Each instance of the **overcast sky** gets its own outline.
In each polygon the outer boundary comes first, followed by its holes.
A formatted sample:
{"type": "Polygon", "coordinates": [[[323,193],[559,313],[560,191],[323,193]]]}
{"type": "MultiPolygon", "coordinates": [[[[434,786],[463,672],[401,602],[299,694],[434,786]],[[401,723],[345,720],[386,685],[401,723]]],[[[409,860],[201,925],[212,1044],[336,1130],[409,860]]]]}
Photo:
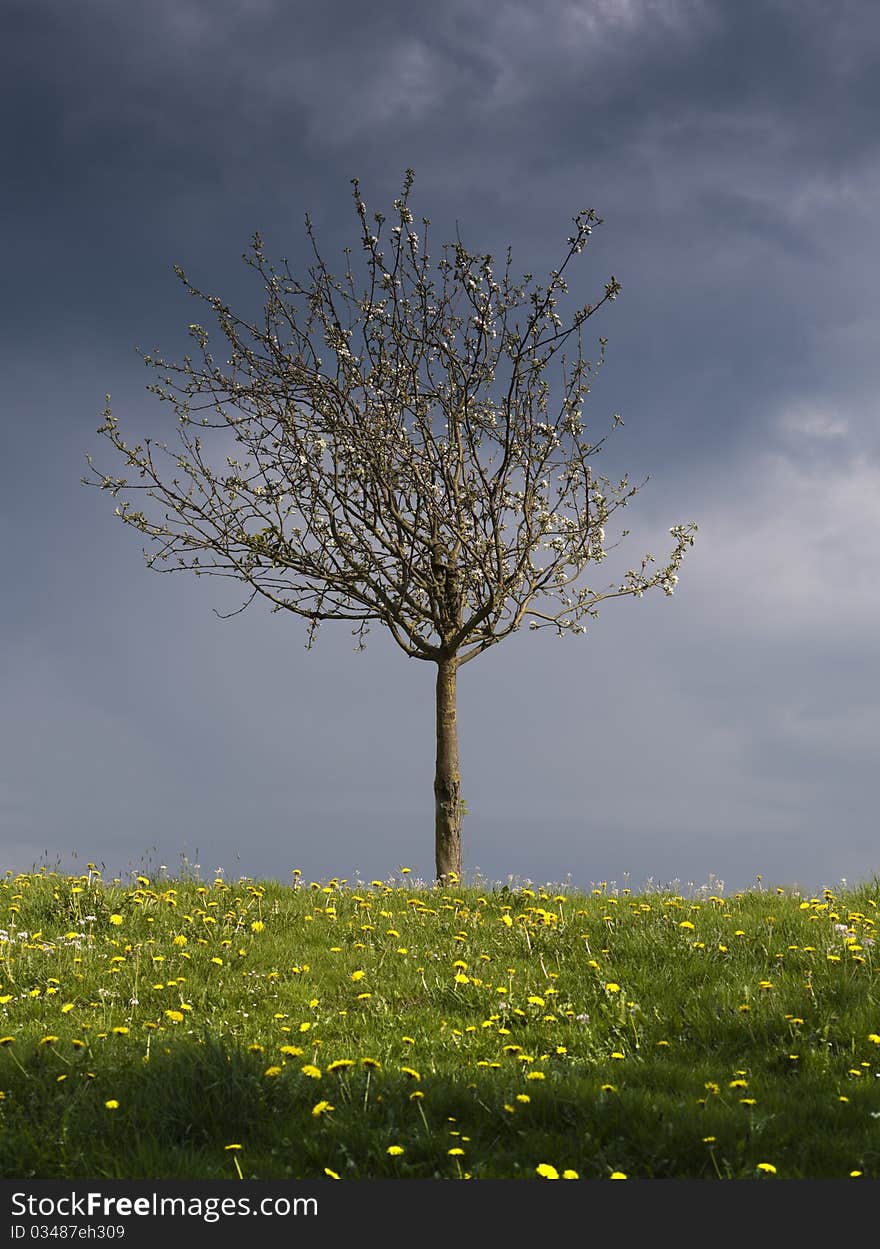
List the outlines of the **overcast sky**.
{"type": "Polygon", "coordinates": [[[593,207],[605,221],[568,272],[572,311],[616,275],[623,293],[588,323],[585,341],[608,337],[607,361],[584,412],[597,438],[622,414],[596,469],[647,483],[624,514],[631,532],[590,583],[607,584],[650,551],[659,559],[672,548],[671,525],[698,522],[676,592],[609,601],[585,638],[521,633],[461,669],[459,699],[465,871],[493,881],[660,883],[797,885],[806,890],[869,878],[880,869],[876,780],[880,758],[880,373],[876,209],[880,187],[880,10],[867,0],[515,0],[296,4],[277,0],[6,0],[0,20],[3,268],[0,653],[0,827],[4,868],[102,863],[110,873],[199,862],[203,875],[387,877],[402,867],[433,877],[433,666],[409,659],[376,627],[359,655],[346,623],[327,624],[309,652],[302,620],[257,604],[228,621],[216,617],[244,601],[236,582],[148,571],[141,536],[116,519],[110,495],[81,485],[88,452],[106,472],[122,472],[111,445],[96,433],[107,391],[126,440],[175,437],[173,413],[144,389],[151,379],[134,347],[180,357],[194,310],[171,267],[245,311],[259,306],[259,284],[240,258],[255,230],[304,277],[307,211],[331,271],[344,271],[343,246],[359,244],[349,179],[358,177],[369,210],[388,213],[411,165],[415,219],[430,217],[436,244],[460,234],[467,247],[547,281],[580,209],[593,207]]]}

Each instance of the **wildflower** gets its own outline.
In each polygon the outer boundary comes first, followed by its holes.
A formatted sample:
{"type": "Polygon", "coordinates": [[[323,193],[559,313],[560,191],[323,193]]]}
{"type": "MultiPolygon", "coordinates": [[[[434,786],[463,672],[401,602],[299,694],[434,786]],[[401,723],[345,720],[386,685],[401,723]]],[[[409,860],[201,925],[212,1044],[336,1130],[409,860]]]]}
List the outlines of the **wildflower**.
{"type": "Polygon", "coordinates": [[[242,1145],[239,1143],[233,1143],[225,1145],[224,1148],[227,1151],[237,1151],[242,1149],[242,1145]]]}
{"type": "Polygon", "coordinates": [[[279,1048],[279,1052],[286,1055],[294,1057],[301,1056],[303,1052],[302,1048],[291,1045],[284,1045],[279,1048]]]}
{"type": "Polygon", "coordinates": [[[282,1068],[276,1065],[272,1065],[267,1068],[264,1073],[264,1076],[269,1077],[275,1077],[281,1074],[282,1068]]]}
{"type": "Polygon", "coordinates": [[[605,990],[610,993],[617,993],[621,991],[621,986],[615,982],[605,983],[605,990]]]}
{"type": "Polygon", "coordinates": [[[115,1099],[109,1099],[104,1102],[106,1108],[110,1110],[114,1110],[119,1108],[119,1101],[115,1099]]]}
{"type": "Polygon", "coordinates": [[[116,913],[109,915],[109,923],[115,926],[120,926],[123,922],[123,915],[116,913]]]}
{"type": "Polygon", "coordinates": [[[61,1009],[61,1013],[66,1014],[74,1009],[74,1003],[68,1003],[62,1004],[61,1009]]]}
{"type": "Polygon", "coordinates": [[[377,1070],[381,1069],[381,1063],[376,1059],[369,1057],[362,1057],[361,1062],[362,1066],[368,1069],[377,1070]]]}
{"type": "Polygon", "coordinates": [[[361,970],[355,970],[351,975],[351,979],[353,982],[357,982],[361,980],[365,977],[365,971],[361,970]]]}
{"type": "Polygon", "coordinates": [[[398,1156],[403,1155],[405,1151],[404,1148],[398,1145],[392,1145],[387,1148],[386,1153],[390,1156],[398,1156]]]}
{"type": "Polygon", "coordinates": [[[874,1033],[868,1034],[868,1041],[878,1045],[880,1045],[880,1035],[874,1033]]]}
{"type": "Polygon", "coordinates": [[[173,1022],[178,1023],[183,1021],[184,1017],[183,1013],[181,1011],[174,1009],[167,1009],[164,1013],[167,1018],[173,1022]]]}
{"type": "Polygon", "coordinates": [[[547,1077],[544,1072],[539,1070],[529,1071],[526,1078],[530,1080],[543,1080],[547,1077]]]}
{"type": "Polygon", "coordinates": [[[613,1171],[609,1178],[613,1180],[624,1180],[628,1178],[626,1174],[620,1171],[613,1171]]]}
{"type": "Polygon", "coordinates": [[[58,1036],[50,1034],[41,1038],[39,1045],[49,1045],[53,1044],[59,1040],[58,1036]]]}
{"type": "Polygon", "coordinates": [[[258,933],[265,929],[265,923],[259,919],[252,922],[250,926],[253,932],[258,933]]]}
{"type": "Polygon", "coordinates": [[[348,1059],[338,1059],[327,1065],[326,1070],[329,1073],[333,1073],[339,1070],[354,1066],[354,1060],[348,1059]]]}
{"type": "Polygon", "coordinates": [[[419,1072],[411,1067],[404,1066],[399,1069],[402,1073],[419,1082],[421,1081],[421,1076],[419,1072]]]}
{"type": "Polygon", "coordinates": [[[601,1091],[606,1092],[617,1092],[616,1086],[609,1084],[603,1084],[601,1087],[601,1091]]]}
{"type": "Polygon", "coordinates": [[[335,1180],[340,1180],[340,1175],[328,1167],[324,1167],[324,1172],[330,1179],[335,1180]]]}
{"type": "Polygon", "coordinates": [[[560,1178],[557,1169],[551,1165],[546,1163],[541,1163],[536,1168],[536,1173],[541,1177],[546,1179],[557,1180],[560,1178]]]}
{"type": "Polygon", "coordinates": [[[447,1151],[448,1156],[463,1156],[465,1152],[462,1148],[458,1147],[453,1147],[447,1151]]]}
{"type": "Polygon", "coordinates": [[[516,1101],[524,1104],[530,1102],[530,1096],[527,1094],[521,1093],[516,1095],[516,1101]]]}
{"type": "Polygon", "coordinates": [[[563,1171],[562,1178],[564,1180],[576,1180],[580,1178],[578,1172],[572,1169],[567,1169],[563,1171]]]}
{"type": "Polygon", "coordinates": [[[310,1078],[317,1079],[321,1079],[321,1070],[317,1067],[311,1064],[306,1064],[301,1069],[302,1074],[303,1074],[310,1078]]]}
{"type": "Polygon", "coordinates": [[[765,1162],[757,1163],[757,1170],[770,1174],[777,1174],[777,1168],[772,1164],[765,1162]]]}
{"type": "Polygon", "coordinates": [[[127,1035],[130,1031],[129,1027],[125,1026],[114,1026],[111,1030],[112,1033],[118,1035],[127,1035]]]}
{"type": "Polygon", "coordinates": [[[322,1116],[335,1110],[335,1107],[326,1100],[320,1100],[312,1109],[312,1115],[316,1117],[322,1116]]]}

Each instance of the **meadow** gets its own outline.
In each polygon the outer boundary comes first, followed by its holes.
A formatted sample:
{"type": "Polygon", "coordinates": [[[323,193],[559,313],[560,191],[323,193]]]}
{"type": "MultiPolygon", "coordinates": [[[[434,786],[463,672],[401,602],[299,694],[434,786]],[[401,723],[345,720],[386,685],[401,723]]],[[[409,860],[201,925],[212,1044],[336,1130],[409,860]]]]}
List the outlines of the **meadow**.
{"type": "Polygon", "coordinates": [[[79,877],[44,869],[6,875],[0,884],[0,1176],[19,1178],[208,1179],[640,1179],[880,1178],[880,953],[875,943],[880,880],[812,895],[763,885],[733,894],[628,891],[601,885],[589,891],[525,884],[441,889],[414,882],[404,868],[388,880],[307,882],[294,870],[289,884],[181,875],[105,880],[93,865],[79,877]]]}

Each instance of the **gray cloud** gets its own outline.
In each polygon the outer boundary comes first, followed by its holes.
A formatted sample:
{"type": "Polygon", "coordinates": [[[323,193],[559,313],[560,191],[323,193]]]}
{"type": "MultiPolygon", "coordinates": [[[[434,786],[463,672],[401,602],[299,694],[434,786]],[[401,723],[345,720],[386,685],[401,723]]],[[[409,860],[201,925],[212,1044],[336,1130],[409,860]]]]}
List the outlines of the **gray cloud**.
{"type": "Polygon", "coordinates": [[[592,205],[604,218],[571,281],[570,311],[616,273],[624,293],[587,335],[587,355],[605,333],[610,349],[587,412],[598,435],[618,410],[626,422],[603,450],[602,472],[652,479],[623,517],[633,531],[593,580],[604,585],[647,552],[666,554],[670,525],[695,519],[701,527],[674,598],[607,603],[586,639],[517,637],[462,671],[460,705],[467,866],[495,878],[704,880],[710,871],[736,887],[758,874],[810,888],[876,872],[872,747],[878,738],[876,541],[880,492],[875,207],[878,189],[876,42],[880,20],[870,5],[786,0],[668,0],[367,6],[158,0],[147,9],[96,0],[80,7],[21,0],[8,5],[2,71],[7,277],[0,497],[4,555],[0,826],[9,866],[25,867],[44,852],[75,864],[102,857],[121,871],[145,856],[174,866],[181,851],[242,874],[384,875],[403,864],[431,875],[432,673],[376,634],[360,657],[344,625],[327,626],[308,655],[301,622],[255,610],[224,623],[211,614],[242,602],[233,585],[148,574],[134,536],[114,523],[111,500],[79,486],[86,451],[108,458],[95,434],[105,390],[131,438],[170,427],[132,347],[184,351],[193,310],[170,271],[173,262],[238,308],[258,309],[260,293],[238,258],[254,229],[297,270],[310,262],[302,216],[309,210],[331,269],[357,235],[349,179],[358,175],[370,208],[387,212],[408,165],[416,169],[413,212],[431,217],[432,257],[460,223],[464,244],[544,277],[561,258],[572,215],[592,205]]]}

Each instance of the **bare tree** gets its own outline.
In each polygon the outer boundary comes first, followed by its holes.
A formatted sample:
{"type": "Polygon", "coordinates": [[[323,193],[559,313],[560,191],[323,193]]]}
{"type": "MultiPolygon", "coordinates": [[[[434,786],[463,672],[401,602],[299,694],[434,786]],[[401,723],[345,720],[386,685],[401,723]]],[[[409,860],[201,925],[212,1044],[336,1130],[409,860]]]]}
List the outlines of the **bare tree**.
{"type": "Polygon", "coordinates": [[[600,337],[595,367],[582,356],[582,326],[621,289],[613,275],[596,303],[579,307],[567,329],[556,312],[558,294],[568,292],[563,272],[601,221],[591,209],[577,214],[565,259],[546,287],[510,284],[511,250],[502,282],[495,281],[492,256],[470,254],[459,241],[443,246],[441,293],[430,276],[427,217],[417,233],[409,206],[414,173],[408,169],[385,253],[379,247],[385,216],[376,212],[371,226],[356,178],[352,182],[368,278],[359,295],[347,247],[345,280],[332,277],[318,251],[309,215],[304,220],[314,256],[307,288],[295,279],[286,260],[269,265],[258,233],[244,257],[265,284],[265,308],[256,324],[238,318],[221,299],[201,292],[175,267],[186,289],[211,309],[226,340],[221,362],[210,353],[208,332],[198,323],[188,327],[202,357],[171,364],[156,353],[141,356],[160,376],[148,389],[175,408],[182,451],[156,444],[188,481],[159,474],[150,439],[132,448],[123,441],[108,396],[100,429],[145,484],[100,473],[88,459],[93,484],[117,495],[140,490],[170,509],[154,520],[124,501],[115,514],[160,545],[145,555],[148,567],[238,578],[251,588],[241,612],[259,595],[309,621],[307,647],[322,620],[350,620],[361,650],[371,621],[381,622],[407,656],[436,664],[435,859],[438,882],[461,877],[461,804],[456,702],[458,668],[522,627],[583,634],[600,601],[660,587],[670,596],[696,524],[671,528],[675,546],[663,571],[646,573],[651,556],[601,593],[577,583],[588,564],[606,559],[605,524],[640,488],[594,476],[589,461],[602,446],[587,439],[581,409],[607,341],[600,337]],[[245,461],[227,455],[222,470],[205,460],[203,430],[227,430],[244,449],[245,461]],[[569,366],[563,352],[561,392],[554,403],[543,373],[573,334],[578,353],[569,366]]]}

